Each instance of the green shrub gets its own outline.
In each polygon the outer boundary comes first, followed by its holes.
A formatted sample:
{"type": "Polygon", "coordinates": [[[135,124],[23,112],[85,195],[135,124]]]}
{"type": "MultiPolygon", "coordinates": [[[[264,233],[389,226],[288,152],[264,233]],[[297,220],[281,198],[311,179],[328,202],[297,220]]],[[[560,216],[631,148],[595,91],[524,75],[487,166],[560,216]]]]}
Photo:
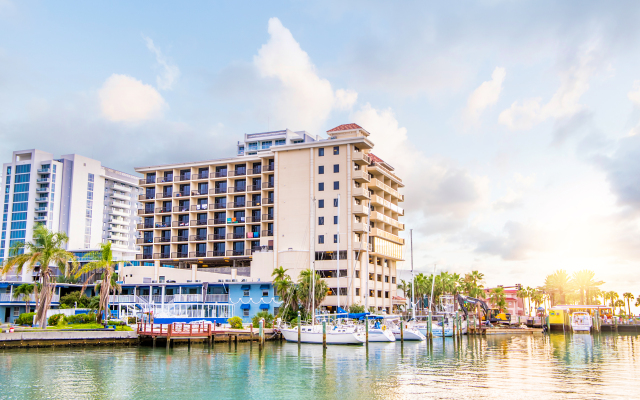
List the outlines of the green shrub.
{"type": "Polygon", "coordinates": [[[64,322],[65,318],[64,314],[54,314],[48,318],[48,325],[51,326],[56,326],[61,323],[64,322]]]}
{"type": "Polygon", "coordinates": [[[264,309],[263,311],[258,312],[252,319],[253,326],[256,328],[259,328],[259,323],[260,319],[264,318],[265,322],[265,328],[272,328],[273,324],[274,316],[264,309]]]}
{"type": "Polygon", "coordinates": [[[233,317],[228,319],[228,323],[229,323],[232,329],[243,329],[242,318],[238,317],[239,316],[235,316],[233,317]]]}
{"type": "Polygon", "coordinates": [[[132,331],[133,329],[131,327],[124,325],[125,326],[120,325],[122,326],[116,326],[116,331],[132,331]]]}
{"type": "Polygon", "coordinates": [[[33,317],[34,317],[36,313],[34,312],[32,313],[24,313],[20,314],[18,318],[14,321],[15,324],[20,325],[26,325],[31,326],[33,322],[33,317]]]}
{"type": "Polygon", "coordinates": [[[352,304],[348,309],[349,313],[364,313],[365,311],[365,306],[358,303],[354,304],[352,304]]]}
{"type": "Polygon", "coordinates": [[[100,300],[99,296],[95,296],[91,297],[87,308],[89,308],[93,310],[97,310],[99,308],[99,304],[100,300]]]}
{"type": "Polygon", "coordinates": [[[90,299],[85,295],[80,296],[80,291],[75,291],[61,297],[60,302],[60,308],[74,308],[77,303],[77,308],[88,308],[90,301],[90,299]]]}
{"type": "Polygon", "coordinates": [[[137,322],[137,321],[136,317],[128,317],[128,324],[136,324],[137,322]]]}
{"type": "Polygon", "coordinates": [[[96,314],[92,313],[88,313],[90,314],[79,314],[65,317],[65,322],[68,324],[80,324],[95,323],[96,321],[96,314]]]}

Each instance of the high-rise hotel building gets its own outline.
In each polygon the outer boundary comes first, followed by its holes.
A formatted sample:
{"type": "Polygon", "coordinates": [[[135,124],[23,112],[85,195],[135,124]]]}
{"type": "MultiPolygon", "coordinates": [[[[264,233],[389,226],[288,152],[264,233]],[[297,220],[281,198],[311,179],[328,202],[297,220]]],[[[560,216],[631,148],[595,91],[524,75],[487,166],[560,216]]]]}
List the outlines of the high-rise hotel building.
{"type": "Polygon", "coordinates": [[[346,306],[356,303],[390,311],[397,288],[396,263],[402,260],[404,240],[399,235],[405,226],[398,219],[405,213],[399,205],[404,199],[399,191],[404,185],[391,166],[371,152],[374,146],[367,131],[355,124],[346,124],[328,131],[328,139],[310,136],[307,132],[282,131],[248,134],[238,144],[236,157],[209,161],[136,168],[145,177],[139,182],[142,187],[138,246],[141,250],[137,257],[140,262],[153,262],[155,266],[125,268],[126,281],[132,283],[145,280],[159,283],[173,280],[211,282],[243,279],[269,281],[275,267],[284,267],[295,281],[302,270],[314,267],[326,281],[331,291],[322,305],[327,307],[346,306]]]}
{"type": "MultiPolygon", "coordinates": [[[[111,241],[115,260],[134,260],[137,250],[135,245],[138,201],[138,177],[102,166],[99,161],[78,155],[66,155],[56,158],[50,153],[34,149],[13,152],[11,162],[3,164],[2,226],[0,244],[0,263],[9,256],[9,249],[14,242],[32,240],[33,229],[36,224],[43,224],[52,230],[66,233],[69,237],[67,249],[74,252],[81,258],[88,252],[98,250],[101,242],[111,241]]],[[[25,270],[20,278],[10,274],[4,278],[32,281],[25,270]]]]}

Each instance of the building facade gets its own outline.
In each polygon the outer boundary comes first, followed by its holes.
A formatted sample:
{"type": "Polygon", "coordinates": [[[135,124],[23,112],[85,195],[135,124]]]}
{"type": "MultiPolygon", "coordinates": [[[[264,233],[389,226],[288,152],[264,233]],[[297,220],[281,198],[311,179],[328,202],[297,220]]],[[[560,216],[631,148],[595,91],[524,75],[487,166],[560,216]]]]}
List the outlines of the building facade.
{"type": "Polygon", "coordinates": [[[331,289],[322,306],[331,310],[357,303],[381,310],[391,311],[397,288],[395,263],[402,261],[404,241],[399,235],[405,228],[398,218],[405,213],[399,205],[404,199],[399,190],[404,186],[390,165],[373,154],[373,144],[367,131],[355,124],[346,124],[330,130],[326,139],[312,136],[306,132],[279,131],[245,135],[244,141],[238,143],[236,157],[210,161],[136,168],[144,177],[139,183],[142,188],[138,245],[142,248],[136,259],[142,262],[153,262],[153,267],[125,267],[125,282],[139,282],[145,278],[161,284],[170,280],[195,282],[236,281],[241,277],[269,281],[274,268],[284,267],[295,281],[302,270],[315,268],[331,289]]]}
{"type": "MultiPolygon", "coordinates": [[[[133,260],[137,251],[135,242],[137,218],[138,177],[103,167],[99,161],[78,155],[64,155],[57,159],[50,153],[34,149],[13,152],[12,162],[3,164],[4,179],[2,234],[0,241],[0,262],[9,257],[9,250],[12,244],[19,241],[31,241],[35,224],[42,224],[52,230],[66,233],[69,237],[68,250],[80,253],[98,250],[101,242],[112,241],[114,258],[118,260],[133,260]]],[[[21,277],[10,274],[4,279],[30,282],[33,278],[24,271],[21,277]]]]}

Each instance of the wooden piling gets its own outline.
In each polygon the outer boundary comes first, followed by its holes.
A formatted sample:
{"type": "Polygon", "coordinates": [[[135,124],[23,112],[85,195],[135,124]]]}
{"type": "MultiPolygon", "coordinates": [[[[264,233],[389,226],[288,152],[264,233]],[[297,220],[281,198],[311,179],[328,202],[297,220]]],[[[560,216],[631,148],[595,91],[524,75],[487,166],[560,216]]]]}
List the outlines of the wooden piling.
{"type": "Polygon", "coordinates": [[[167,335],[166,350],[169,351],[170,347],[171,340],[172,326],[171,324],[170,324],[167,329],[167,335]]]}
{"type": "Polygon", "coordinates": [[[298,343],[300,346],[301,342],[301,313],[302,312],[298,311],[298,343]]]}
{"type": "Polygon", "coordinates": [[[262,317],[259,322],[259,348],[260,352],[263,348],[264,342],[264,320],[262,317]]]}
{"type": "Polygon", "coordinates": [[[325,350],[327,346],[326,335],[327,335],[326,330],[326,321],[323,320],[322,324],[323,330],[323,347],[325,350]]]}
{"type": "Polygon", "coordinates": [[[369,315],[365,316],[365,322],[366,340],[366,344],[368,347],[369,339],[369,327],[368,320],[368,316],[369,315]]]}
{"type": "Polygon", "coordinates": [[[403,344],[404,338],[404,323],[401,318],[400,323],[400,331],[401,341],[403,344]]]}

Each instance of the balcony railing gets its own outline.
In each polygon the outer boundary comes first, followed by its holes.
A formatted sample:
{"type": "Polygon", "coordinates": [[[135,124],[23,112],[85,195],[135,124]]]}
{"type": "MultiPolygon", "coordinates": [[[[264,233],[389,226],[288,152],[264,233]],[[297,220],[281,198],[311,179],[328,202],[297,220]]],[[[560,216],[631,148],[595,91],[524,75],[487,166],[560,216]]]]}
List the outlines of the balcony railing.
{"type": "Polygon", "coordinates": [[[192,190],[191,192],[191,196],[207,196],[208,194],[208,189],[204,189],[202,190],[192,190]]]}
{"type": "Polygon", "coordinates": [[[208,171],[204,171],[194,175],[193,178],[195,180],[208,179],[209,177],[209,173],[208,171]]]}
{"type": "Polygon", "coordinates": [[[156,208],[155,212],[158,213],[170,213],[171,211],[171,206],[167,207],[156,208]]]}
{"type": "Polygon", "coordinates": [[[262,168],[262,172],[267,172],[274,171],[275,165],[273,164],[269,164],[267,165],[263,165],[262,168]]]}
{"type": "Polygon", "coordinates": [[[239,176],[244,176],[247,174],[247,170],[245,169],[242,169],[238,170],[233,170],[228,172],[228,176],[230,177],[239,176]]]}
{"type": "Polygon", "coordinates": [[[191,211],[204,211],[209,209],[209,205],[206,203],[202,204],[196,204],[191,206],[191,211]]]}
{"type": "Polygon", "coordinates": [[[262,201],[247,201],[246,203],[246,207],[258,207],[262,205],[262,201]]]}
{"type": "Polygon", "coordinates": [[[217,187],[209,190],[209,194],[222,194],[227,193],[227,188],[225,187],[217,187]]]}
{"type": "Polygon", "coordinates": [[[382,230],[377,228],[372,228],[371,231],[371,235],[381,237],[388,240],[399,244],[404,245],[404,239],[403,239],[398,236],[382,230]]]}
{"type": "Polygon", "coordinates": [[[274,203],[274,199],[272,198],[267,198],[263,200],[263,205],[273,205],[274,203]]]}
{"type": "Polygon", "coordinates": [[[39,188],[36,188],[36,192],[46,192],[50,191],[50,188],[48,187],[41,188],[43,187],[39,188]]]}
{"type": "Polygon", "coordinates": [[[186,205],[178,206],[174,206],[173,208],[173,212],[189,212],[189,206],[188,204],[186,205]]]}
{"type": "Polygon", "coordinates": [[[241,193],[246,191],[246,187],[229,187],[228,189],[228,193],[241,193]]]}
{"type": "Polygon", "coordinates": [[[227,256],[243,256],[244,254],[244,250],[227,250],[226,253],[227,256]]]}
{"type": "Polygon", "coordinates": [[[236,208],[244,208],[246,204],[245,202],[228,202],[227,204],[227,208],[231,208],[229,209],[236,208]]]}
{"type": "Polygon", "coordinates": [[[155,196],[155,193],[151,193],[149,194],[140,194],[138,197],[138,199],[142,201],[147,200],[153,200],[155,196]]]}
{"type": "Polygon", "coordinates": [[[205,302],[208,303],[225,303],[229,301],[229,295],[227,294],[206,294],[205,297],[205,302]]]}
{"type": "Polygon", "coordinates": [[[48,183],[50,182],[50,178],[46,177],[48,178],[41,178],[37,179],[37,182],[40,183],[48,183]]]}
{"type": "Polygon", "coordinates": [[[188,253],[184,252],[174,252],[172,253],[171,254],[171,258],[186,258],[188,257],[188,253]]]}
{"type": "Polygon", "coordinates": [[[226,209],[226,203],[215,203],[211,205],[212,207],[212,209],[226,209]]]}
{"type": "Polygon", "coordinates": [[[167,175],[169,176],[161,177],[157,178],[157,182],[160,183],[168,183],[173,182],[173,175],[167,175]]]}
{"type": "Polygon", "coordinates": [[[153,258],[156,259],[166,259],[170,258],[170,253],[154,253],[153,258]]]}
{"type": "Polygon", "coordinates": [[[177,181],[187,181],[191,179],[191,175],[190,173],[188,174],[183,174],[178,177],[177,181]]]}
{"type": "Polygon", "coordinates": [[[154,225],[153,223],[140,223],[136,225],[136,228],[140,230],[141,229],[151,229],[155,226],[154,225]]]}
{"type": "Polygon", "coordinates": [[[172,227],[185,227],[189,226],[189,221],[173,221],[172,223],[172,227]]]}
{"type": "Polygon", "coordinates": [[[208,222],[209,225],[222,225],[226,224],[226,219],[209,219],[208,222]]]}
{"type": "Polygon", "coordinates": [[[36,198],[36,202],[48,202],[49,200],[49,198],[47,197],[38,197],[40,198],[36,198]]]}
{"type": "Polygon", "coordinates": [[[370,163],[370,156],[362,152],[354,152],[352,155],[352,160],[357,163],[360,164],[364,164],[369,165],[370,163]]]}
{"type": "Polygon", "coordinates": [[[169,221],[167,222],[163,222],[155,223],[155,228],[169,228],[171,226],[171,222],[169,221]]]}
{"type": "Polygon", "coordinates": [[[240,233],[227,233],[227,239],[243,239],[244,237],[244,232],[240,233]]]}
{"type": "Polygon", "coordinates": [[[247,232],[246,235],[247,238],[259,238],[260,236],[260,232],[258,231],[256,232],[247,232]]]}
{"type": "Polygon", "coordinates": [[[35,210],[37,212],[48,211],[48,208],[46,207],[36,207],[35,210]]]}
{"type": "Polygon", "coordinates": [[[352,193],[353,196],[357,198],[364,199],[369,199],[370,195],[369,190],[363,187],[359,187],[361,188],[353,188],[352,193]]]}
{"type": "Polygon", "coordinates": [[[194,235],[190,236],[190,241],[206,241],[207,239],[206,235],[194,235]]]}
{"type": "Polygon", "coordinates": [[[247,170],[247,175],[261,174],[260,173],[262,172],[262,168],[259,166],[247,170]]]}
{"type": "Polygon", "coordinates": [[[156,198],[161,199],[172,198],[173,196],[173,192],[165,192],[161,193],[158,193],[156,197],[156,198]]]}
{"type": "Polygon", "coordinates": [[[226,170],[215,171],[214,176],[216,178],[220,178],[227,177],[228,173],[228,171],[226,170]]]}
{"type": "Polygon", "coordinates": [[[262,184],[262,188],[265,189],[270,188],[274,188],[274,182],[269,181],[267,182],[263,182],[262,184]]]}
{"type": "Polygon", "coordinates": [[[223,251],[210,251],[208,252],[207,253],[207,257],[223,257],[225,256],[225,252],[223,251]]]}
{"type": "Polygon", "coordinates": [[[50,173],[50,168],[40,168],[42,169],[38,169],[37,172],[41,174],[50,173]]]}
{"type": "Polygon", "coordinates": [[[34,220],[37,221],[44,221],[48,219],[48,216],[34,216],[34,220]]]}
{"type": "Polygon", "coordinates": [[[203,295],[201,294],[176,294],[178,295],[174,295],[174,300],[173,298],[174,303],[177,302],[199,303],[203,301],[203,295]]]}
{"type": "Polygon", "coordinates": [[[362,183],[366,183],[370,182],[370,177],[368,172],[363,170],[356,170],[358,171],[353,171],[352,176],[352,178],[358,182],[362,183]]]}
{"type": "Polygon", "coordinates": [[[153,255],[151,254],[136,254],[136,260],[143,260],[152,259],[153,255]]]}
{"type": "Polygon", "coordinates": [[[197,258],[206,257],[206,252],[202,251],[197,251],[195,252],[191,252],[189,253],[189,257],[193,258],[197,258]]]}
{"type": "Polygon", "coordinates": [[[205,219],[200,219],[196,220],[191,220],[190,222],[190,226],[203,226],[207,225],[207,220],[205,219]]]}
{"type": "Polygon", "coordinates": [[[257,185],[250,185],[247,187],[247,191],[249,192],[254,191],[260,191],[261,189],[261,185],[259,184],[255,184],[257,185]]]}
{"type": "Polygon", "coordinates": [[[190,194],[190,192],[188,191],[179,191],[174,193],[174,197],[188,197],[190,194]]]}
{"type": "Polygon", "coordinates": [[[149,244],[153,243],[153,238],[137,238],[136,240],[136,244],[149,244]]]}
{"type": "Polygon", "coordinates": [[[255,216],[252,216],[246,217],[246,222],[249,223],[254,223],[261,222],[261,216],[259,215],[255,216]]]}
{"type": "Polygon", "coordinates": [[[187,236],[173,236],[172,238],[172,242],[187,242],[189,239],[189,237],[187,236]]]}
{"type": "Polygon", "coordinates": [[[225,240],[225,235],[224,233],[222,234],[209,234],[208,237],[209,239],[207,240],[225,240]]]}
{"type": "Polygon", "coordinates": [[[155,237],[154,239],[154,243],[169,243],[171,240],[171,238],[169,237],[155,237]]]}
{"type": "Polygon", "coordinates": [[[263,221],[273,221],[274,217],[273,214],[265,214],[261,216],[261,217],[263,221]]]}
{"type": "Polygon", "coordinates": [[[262,230],[262,236],[265,237],[272,237],[273,235],[273,231],[271,230],[262,230]]]}
{"type": "Polygon", "coordinates": [[[137,211],[137,215],[144,215],[153,214],[154,212],[154,210],[152,209],[138,209],[137,211]]]}

